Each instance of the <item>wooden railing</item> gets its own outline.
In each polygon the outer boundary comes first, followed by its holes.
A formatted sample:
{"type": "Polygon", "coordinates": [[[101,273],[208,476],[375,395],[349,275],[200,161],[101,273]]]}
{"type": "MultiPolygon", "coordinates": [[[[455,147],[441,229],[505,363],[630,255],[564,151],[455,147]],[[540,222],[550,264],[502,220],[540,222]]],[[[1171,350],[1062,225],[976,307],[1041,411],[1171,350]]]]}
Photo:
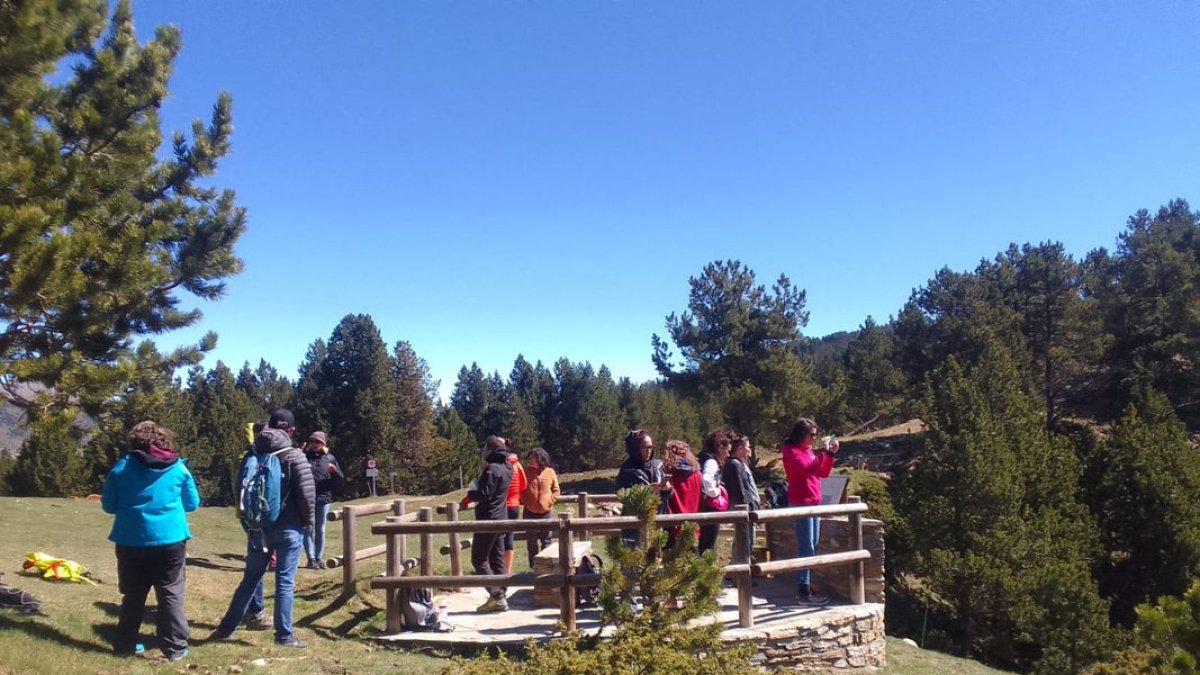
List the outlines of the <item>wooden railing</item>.
{"type": "MultiPolygon", "coordinates": [[[[396,632],[401,628],[398,595],[401,590],[414,587],[558,587],[561,593],[560,619],[568,631],[576,628],[574,587],[600,584],[599,574],[576,574],[573,570],[573,543],[576,535],[610,533],[640,528],[640,520],[631,516],[580,518],[562,512],[557,520],[518,520],[433,522],[434,507],[422,507],[414,523],[409,515],[397,515],[372,525],[372,534],[384,535],[388,563],[385,575],[373,578],[369,586],[386,592],[387,630],[396,632]],[[557,534],[560,572],[554,574],[462,575],[456,571],[449,575],[432,575],[433,534],[449,534],[451,543],[447,548],[454,562],[463,546],[455,538],[474,532],[496,533],[551,532],[557,534]],[[419,576],[402,576],[399,566],[405,558],[403,547],[405,535],[420,536],[419,576]]],[[[736,579],[740,626],[746,628],[754,626],[751,604],[752,578],[775,573],[842,565],[849,566],[850,601],[861,605],[865,599],[863,563],[871,555],[863,546],[861,518],[868,506],[853,496],[848,504],[798,507],[757,511],[737,511],[663,515],[657,517],[658,528],[673,527],[686,523],[707,524],[731,524],[739,531],[761,522],[792,520],[800,518],[848,515],[852,534],[850,551],[750,564],[731,564],[723,567],[724,575],[736,579]]]]}

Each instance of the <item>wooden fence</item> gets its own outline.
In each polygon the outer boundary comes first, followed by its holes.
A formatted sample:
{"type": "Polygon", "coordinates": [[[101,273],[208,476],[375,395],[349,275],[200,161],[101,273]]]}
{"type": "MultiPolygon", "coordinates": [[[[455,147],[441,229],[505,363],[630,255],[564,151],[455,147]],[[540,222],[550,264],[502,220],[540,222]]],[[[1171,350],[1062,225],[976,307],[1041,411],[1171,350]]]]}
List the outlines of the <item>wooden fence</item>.
{"type": "MultiPolygon", "coordinates": [[[[386,573],[371,580],[370,587],[384,590],[386,595],[387,631],[402,629],[398,598],[403,589],[415,587],[449,588],[494,586],[511,587],[558,587],[560,591],[560,619],[568,631],[575,628],[575,587],[599,585],[601,575],[573,573],[573,544],[575,537],[639,528],[640,520],[631,516],[584,518],[561,512],[558,520],[458,521],[455,510],[447,507],[448,521],[433,522],[434,507],[422,507],[418,514],[396,514],[371,526],[372,533],[385,536],[386,573]],[[517,533],[550,532],[557,534],[560,572],[553,574],[461,575],[461,562],[454,564],[463,547],[458,537],[473,532],[517,533]],[[433,549],[432,540],[434,534],[450,535],[451,576],[432,575],[433,549]],[[420,536],[419,576],[402,576],[406,535],[420,536]]],[[[759,523],[813,517],[849,515],[851,538],[849,551],[749,564],[724,565],[724,574],[737,580],[739,625],[746,628],[754,626],[751,604],[752,578],[776,573],[841,565],[849,566],[850,601],[861,605],[865,600],[863,562],[871,556],[863,547],[861,518],[868,508],[858,497],[850,497],[850,503],[752,511],[737,511],[663,515],[657,517],[658,527],[673,527],[684,523],[733,525],[738,530],[759,523]]],[[[586,504],[589,498],[579,495],[580,503],[586,504]]]]}

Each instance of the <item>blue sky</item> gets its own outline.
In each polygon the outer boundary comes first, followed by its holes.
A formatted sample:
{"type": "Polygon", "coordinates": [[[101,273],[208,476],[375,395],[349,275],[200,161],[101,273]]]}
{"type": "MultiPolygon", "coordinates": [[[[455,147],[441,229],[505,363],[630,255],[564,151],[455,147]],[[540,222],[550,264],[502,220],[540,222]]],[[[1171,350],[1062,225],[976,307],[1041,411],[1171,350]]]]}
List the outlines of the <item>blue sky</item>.
{"type": "Polygon", "coordinates": [[[236,250],[246,266],[219,302],[202,304],[202,325],[158,338],[165,348],[217,330],[220,345],[204,364],[268,361],[293,378],[310,342],[327,336],[345,313],[370,313],[388,343],[409,340],[448,394],[461,365],[472,363],[507,374],[517,354],[550,363],[560,357],[606,365],[618,376],[651,380],[650,335],[663,332],[664,316],[686,308],[689,279],[714,259],[741,259],[767,284],[782,273],[808,292],[809,336],[857,328],[868,314],[883,322],[942,265],[965,270],[1013,243],[1060,241],[1076,256],[1114,241],[1129,214],[1184,196],[1200,207],[1200,2],[647,2],[307,2],[134,0],[135,21],[144,40],[159,23],[179,25],[184,43],[163,115],[167,132],[206,117],[220,90],[232,92],[236,133],[214,183],[237,190],[250,224],[236,250]]]}

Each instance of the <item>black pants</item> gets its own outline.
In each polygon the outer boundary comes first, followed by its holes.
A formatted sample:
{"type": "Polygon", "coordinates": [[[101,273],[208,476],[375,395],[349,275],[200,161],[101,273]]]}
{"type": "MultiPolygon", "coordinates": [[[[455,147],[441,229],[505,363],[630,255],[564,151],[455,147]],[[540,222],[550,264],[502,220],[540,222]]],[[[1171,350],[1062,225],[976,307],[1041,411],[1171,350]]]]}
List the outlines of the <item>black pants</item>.
{"type": "Polygon", "coordinates": [[[188,647],[188,625],[184,610],[186,540],[171,545],[148,547],[116,546],[118,569],[119,590],[123,595],[116,635],[113,643],[114,651],[121,653],[132,653],[137,645],[148,592],[153,587],[157,601],[157,637],[162,651],[166,656],[181,652],[188,647]]]}
{"type": "MultiPolygon", "coordinates": [[[[527,542],[527,549],[530,567],[532,570],[534,564],[534,560],[537,554],[549,546],[552,539],[552,534],[548,531],[544,531],[536,532],[531,531],[526,532],[527,542]]],[[[553,510],[545,513],[534,513],[525,508],[522,518],[533,520],[549,520],[553,514],[553,510]]]]}
{"type": "MultiPolygon", "coordinates": [[[[504,548],[503,535],[499,533],[474,533],[471,549],[471,561],[476,575],[501,575],[505,574],[504,565],[504,548]]],[[[492,598],[502,598],[506,596],[507,589],[503,587],[484,587],[492,598]]]]}
{"type": "MultiPolygon", "coordinates": [[[[706,551],[715,549],[720,527],[718,523],[699,526],[699,536],[697,548],[698,554],[701,555],[706,551]]],[[[715,510],[707,507],[702,503],[700,507],[699,511],[703,513],[708,512],[715,512],[715,510]]]]}

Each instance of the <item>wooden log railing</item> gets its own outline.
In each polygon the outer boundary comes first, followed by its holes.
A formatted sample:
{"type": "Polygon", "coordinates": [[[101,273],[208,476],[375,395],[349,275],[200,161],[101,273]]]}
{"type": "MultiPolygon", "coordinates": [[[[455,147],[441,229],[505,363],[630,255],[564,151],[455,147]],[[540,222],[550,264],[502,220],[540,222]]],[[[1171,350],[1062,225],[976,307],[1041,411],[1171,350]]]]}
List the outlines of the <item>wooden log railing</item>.
{"type": "MultiPolygon", "coordinates": [[[[328,522],[343,522],[341,554],[326,558],[325,563],[328,568],[343,568],[343,595],[349,597],[357,591],[358,561],[387,554],[387,543],[358,549],[356,540],[357,532],[356,519],[390,512],[387,522],[416,522],[420,520],[420,512],[406,513],[406,500],[395,500],[390,502],[344,506],[327,514],[328,522]]],[[[451,556],[450,562],[452,575],[461,577],[463,569],[461,551],[470,547],[471,540],[462,538],[462,534],[481,530],[473,528],[451,532],[449,546],[440,546],[440,553],[451,556]]],[[[616,494],[589,495],[581,493],[561,495],[559,504],[577,504],[585,518],[589,504],[617,502],[616,494]]],[[[474,522],[458,520],[459,502],[449,502],[436,507],[436,514],[446,516],[447,522],[474,522]]],[[[407,540],[401,535],[396,541],[397,551],[400,560],[407,559],[407,540]]],[[[519,539],[525,533],[518,533],[519,539]]]]}
{"type": "MultiPolygon", "coordinates": [[[[387,536],[388,561],[404,559],[395,549],[406,534],[420,535],[421,548],[418,558],[421,576],[404,576],[393,572],[390,561],[387,575],[371,579],[370,586],[391,593],[410,587],[535,587],[556,586],[561,589],[560,619],[568,631],[576,628],[574,587],[599,584],[600,575],[575,574],[573,568],[573,543],[577,534],[619,531],[641,527],[640,519],[630,516],[587,518],[574,517],[569,513],[560,513],[558,520],[445,521],[433,523],[433,508],[423,507],[418,522],[394,516],[372,525],[372,533],[387,536]],[[466,533],[553,532],[557,534],[560,571],[555,574],[461,575],[452,571],[452,575],[432,575],[433,534],[460,535],[466,533]]],[[[869,508],[856,497],[851,497],[848,504],[796,507],[750,512],[743,509],[720,512],[660,515],[656,519],[657,527],[671,527],[689,523],[729,524],[740,530],[762,522],[789,520],[800,518],[848,515],[850,519],[852,550],[808,557],[749,564],[731,564],[723,567],[723,574],[736,580],[740,627],[753,627],[752,596],[752,578],[773,573],[842,565],[849,566],[850,599],[856,604],[864,603],[863,560],[870,558],[870,552],[862,549],[861,516],[869,508]]],[[[461,540],[451,539],[451,544],[441,549],[455,559],[467,544],[461,540]]],[[[389,607],[388,626],[396,622],[389,607]]]]}

